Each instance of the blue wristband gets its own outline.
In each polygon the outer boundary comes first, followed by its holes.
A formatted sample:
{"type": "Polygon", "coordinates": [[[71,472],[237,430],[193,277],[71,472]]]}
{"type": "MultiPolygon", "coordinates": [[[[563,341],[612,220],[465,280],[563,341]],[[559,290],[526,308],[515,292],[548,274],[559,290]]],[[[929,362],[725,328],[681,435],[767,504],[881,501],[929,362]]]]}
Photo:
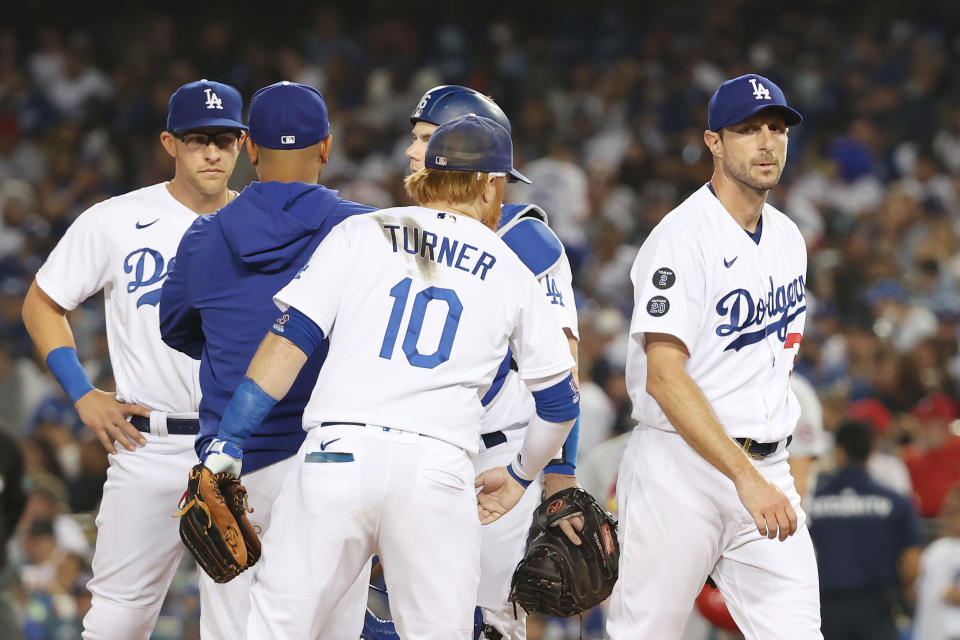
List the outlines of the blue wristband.
{"type": "Polygon", "coordinates": [[[255,381],[245,376],[243,380],[237,387],[224,412],[221,422],[218,439],[231,443],[242,449],[246,439],[263,420],[278,400],[266,393],[255,381]]]}
{"type": "Polygon", "coordinates": [[[532,483],[532,481],[523,479],[518,476],[514,470],[511,462],[506,468],[509,474],[519,483],[525,488],[529,487],[532,483]]]}
{"type": "Polygon", "coordinates": [[[76,350],[72,347],[64,346],[52,350],[46,357],[47,366],[71,400],[74,403],[94,388],[81,365],[76,350]]]}

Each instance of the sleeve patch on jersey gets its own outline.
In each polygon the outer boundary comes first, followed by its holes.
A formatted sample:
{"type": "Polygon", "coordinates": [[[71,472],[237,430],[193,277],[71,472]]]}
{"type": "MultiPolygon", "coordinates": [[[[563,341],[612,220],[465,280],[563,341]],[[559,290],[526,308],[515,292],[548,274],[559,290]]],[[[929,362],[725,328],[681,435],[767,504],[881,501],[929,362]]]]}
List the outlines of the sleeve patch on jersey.
{"type": "Polygon", "coordinates": [[[669,311],[670,305],[669,301],[664,296],[653,296],[648,302],[646,306],[648,312],[651,316],[658,317],[664,316],[669,311]]]}
{"type": "Polygon", "coordinates": [[[500,229],[497,233],[509,247],[534,274],[538,279],[558,265],[563,255],[563,245],[554,232],[544,223],[536,218],[525,217],[514,220],[500,229]]]}
{"type": "Polygon", "coordinates": [[[653,285],[658,289],[664,290],[668,289],[674,285],[676,281],[676,274],[672,269],[665,267],[660,267],[654,274],[652,280],[653,285]]]}

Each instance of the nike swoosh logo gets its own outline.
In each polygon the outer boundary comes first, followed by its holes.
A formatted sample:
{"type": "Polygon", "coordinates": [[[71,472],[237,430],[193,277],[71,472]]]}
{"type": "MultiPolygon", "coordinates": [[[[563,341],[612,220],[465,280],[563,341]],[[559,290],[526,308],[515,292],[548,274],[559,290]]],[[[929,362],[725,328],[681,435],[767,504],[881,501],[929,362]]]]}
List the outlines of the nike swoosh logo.
{"type": "Polygon", "coordinates": [[[331,444],[341,439],[342,438],[336,438],[334,439],[329,441],[323,442],[321,442],[320,447],[321,451],[325,451],[326,447],[331,444]]]}
{"type": "Polygon", "coordinates": [[[150,226],[156,223],[159,219],[157,219],[153,221],[146,224],[142,224],[138,221],[135,226],[136,226],[136,229],[142,229],[150,226]]]}
{"type": "Polygon", "coordinates": [[[728,261],[728,260],[724,258],[723,261],[724,265],[726,268],[730,268],[734,263],[737,260],[738,256],[735,256],[734,258],[728,261]]]}

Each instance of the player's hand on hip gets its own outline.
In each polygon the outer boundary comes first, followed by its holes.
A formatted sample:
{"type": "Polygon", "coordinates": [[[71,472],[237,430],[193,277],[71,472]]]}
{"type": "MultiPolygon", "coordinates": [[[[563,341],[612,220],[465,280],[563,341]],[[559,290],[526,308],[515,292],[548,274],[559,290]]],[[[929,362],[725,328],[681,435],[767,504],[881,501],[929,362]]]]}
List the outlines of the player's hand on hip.
{"type": "Polygon", "coordinates": [[[498,519],[517,504],[524,494],[525,488],[510,475],[505,466],[486,470],[476,478],[475,487],[481,489],[477,496],[479,518],[482,524],[490,524],[498,519]]]}
{"type": "MultiPolygon", "coordinates": [[[[562,490],[579,486],[576,476],[556,473],[544,473],[544,493],[548,499],[553,495],[562,490]]],[[[557,522],[556,526],[558,526],[572,543],[578,546],[583,542],[577,534],[577,532],[582,530],[585,521],[583,514],[573,514],[557,522]]]]}
{"type": "Polygon", "coordinates": [[[83,423],[94,432],[104,449],[111,453],[117,453],[114,440],[130,451],[136,450],[136,443],[143,447],[147,443],[146,438],[126,419],[133,415],[149,417],[150,411],[140,405],[118,401],[115,394],[93,389],[78,399],[74,405],[83,423]]]}
{"type": "Polygon", "coordinates": [[[782,490],[754,469],[754,472],[736,484],[739,497],[741,501],[753,518],[760,534],[766,536],[772,540],[778,537],[782,541],[796,532],[798,524],[797,515],[788,498],[782,490]]]}
{"type": "Polygon", "coordinates": [[[226,473],[236,478],[240,478],[242,466],[242,449],[233,443],[218,439],[214,439],[207,446],[201,454],[200,459],[204,466],[214,474],[226,473]]]}

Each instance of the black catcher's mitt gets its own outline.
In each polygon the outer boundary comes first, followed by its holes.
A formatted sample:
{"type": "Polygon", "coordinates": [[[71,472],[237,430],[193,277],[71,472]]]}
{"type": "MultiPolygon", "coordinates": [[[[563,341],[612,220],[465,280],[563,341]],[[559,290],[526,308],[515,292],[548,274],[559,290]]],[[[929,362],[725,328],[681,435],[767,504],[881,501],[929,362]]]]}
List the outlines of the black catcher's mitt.
{"type": "Polygon", "coordinates": [[[180,516],[179,530],[182,541],[204,571],[218,583],[228,582],[257,562],[260,556],[260,542],[254,528],[247,518],[247,492],[237,478],[227,473],[214,474],[202,464],[197,464],[191,469],[183,506],[175,516],[180,516]]]}
{"type": "Polygon", "coordinates": [[[602,509],[590,494],[579,488],[568,488],[551,496],[538,507],[528,536],[526,553],[512,576],[510,600],[528,611],[561,617],[576,615],[600,603],[610,595],[618,576],[619,544],[616,532],[617,521],[602,509]],[[552,526],[561,519],[582,512],[585,524],[579,534],[583,544],[575,546],[557,526],[552,526]]]}

